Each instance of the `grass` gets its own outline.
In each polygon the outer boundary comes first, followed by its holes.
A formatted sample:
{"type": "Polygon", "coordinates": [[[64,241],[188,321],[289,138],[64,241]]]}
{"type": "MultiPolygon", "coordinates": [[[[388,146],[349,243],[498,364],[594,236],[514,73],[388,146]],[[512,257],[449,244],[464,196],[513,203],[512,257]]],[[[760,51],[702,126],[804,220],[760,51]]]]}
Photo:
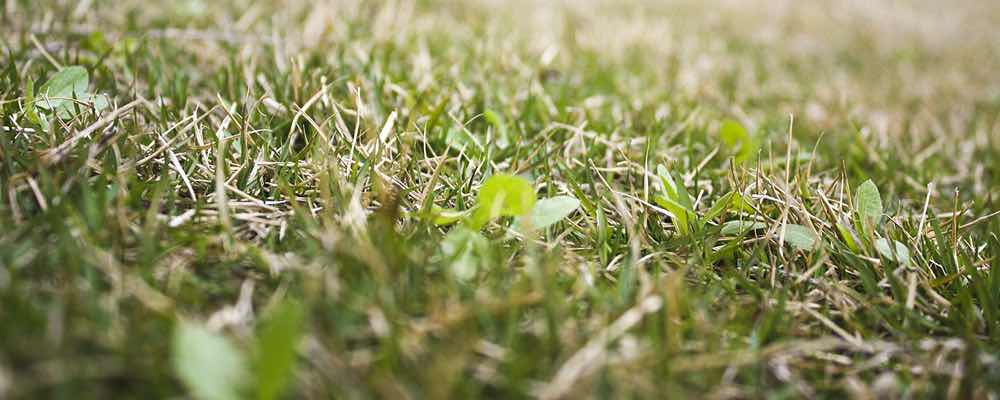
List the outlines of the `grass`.
{"type": "Polygon", "coordinates": [[[1000,38],[992,25],[1000,13],[993,1],[962,1],[946,7],[932,2],[679,2],[389,1],[3,1],[0,19],[0,265],[0,398],[576,398],[580,397],[769,398],[997,398],[1000,394],[1000,207],[994,199],[1000,194],[1000,38]]]}

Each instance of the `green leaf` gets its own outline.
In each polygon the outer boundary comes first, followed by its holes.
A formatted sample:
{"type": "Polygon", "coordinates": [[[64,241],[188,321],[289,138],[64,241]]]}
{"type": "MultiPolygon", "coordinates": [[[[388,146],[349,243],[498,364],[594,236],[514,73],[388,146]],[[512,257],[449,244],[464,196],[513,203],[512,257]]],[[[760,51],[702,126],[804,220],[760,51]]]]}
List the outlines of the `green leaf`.
{"type": "Polygon", "coordinates": [[[879,191],[875,184],[871,180],[867,180],[857,188],[855,196],[855,204],[864,230],[870,233],[869,229],[877,227],[881,220],[883,213],[883,207],[879,191]]]}
{"type": "Polygon", "coordinates": [[[903,266],[910,266],[911,258],[909,250],[907,246],[901,242],[893,240],[890,246],[890,240],[886,238],[879,238],[874,245],[883,258],[894,261],[903,266]]]}
{"type": "Polygon", "coordinates": [[[267,400],[278,398],[285,388],[294,370],[298,345],[301,335],[305,313],[301,304],[293,301],[288,301],[280,305],[262,324],[258,336],[255,368],[256,372],[258,399],[267,400]]]}
{"type": "Polygon", "coordinates": [[[47,110],[54,112],[61,118],[69,117],[74,108],[74,103],[72,99],[87,100],[91,98],[88,92],[89,80],[87,70],[79,66],[72,66],[64,68],[57,72],[40,88],[36,97],[35,106],[47,110]]]}
{"type": "Polygon", "coordinates": [[[719,131],[719,134],[723,142],[737,154],[736,159],[737,162],[743,162],[751,158],[757,150],[757,139],[750,135],[747,131],[740,123],[734,120],[728,119],[723,121],[719,131]]]}
{"type": "Polygon", "coordinates": [[[860,249],[856,236],[852,230],[848,226],[841,222],[837,222],[836,227],[839,233],[843,240],[850,250],[857,253],[860,249]]]}
{"type": "Polygon", "coordinates": [[[702,224],[712,220],[723,213],[731,204],[739,195],[736,193],[731,191],[726,194],[716,201],[711,208],[702,218],[702,224]]]}
{"type": "Polygon", "coordinates": [[[200,325],[180,320],[176,325],[173,337],[173,366],[176,374],[195,398],[206,400],[236,400],[241,398],[240,393],[248,375],[243,354],[223,336],[212,332],[200,325]]]}
{"type": "Polygon", "coordinates": [[[487,179],[480,190],[477,199],[477,206],[470,222],[473,229],[478,230],[494,219],[505,216],[522,216],[531,212],[537,199],[533,187],[527,179],[517,176],[505,174],[496,174],[487,179]]]}
{"type": "Polygon", "coordinates": [[[746,220],[742,221],[736,220],[738,221],[729,221],[724,224],[721,230],[721,234],[730,236],[741,235],[747,232],[765,228],[766,226],[763,222],[753,221],[746,220]]]}
{"type": "Polygon", "coordinates": [[[749,135],[744,127],[738,122],[732,119],[728,119],[723,121],[719,131],[719,134],[723,142],[727,145],[733,148],[737,148],[742,143],[748,139],[749,135]]]}
{"type": "Polygon", "coordinates": [[[693,200],[683,184],[683,180],[677,179],[675,180],[674,176],[662,165],[657,165],[657,174],[660,178],[667,196],[666,197],[676,202],[684,208],[693,212],[693,200]],[[680,184],[677,183],[679,180],[680,184]]]}
{"type": "Polygon", "coordinates": [[[96,112],[99,112],[109,107],[111,102],[108,96],[103,94],[92,94],[88,99],[88,101],[96,112]]]}
{"type": "Polygon", "coordinates": [[[544,229],[558,222],[571,214],[580,207],[580,201],[574,197],[562,195],[539,200],[535,205],[531,213],[531,223],[535,229],[544,229]]]}
{"type": "Polygon", "coordinates": [[[497,113],[491,110],[486,110],[483,115],[486,121],[496,129],[496,138],[495,138],[497,146],[501,149],[507,148],[510,144],[510,141],[507,129],[502,117],[497,113]]]}
{"type": "Polygon", "coordinates": [[[25,105],[24,109],[25,115],[28,119],[30,121],[42,127],[46,131],[48,131],[48,121],[44,119],[44,117],[38,114],[35,104],[36,100],[34,90],[35,83],[33,79],[29,78],[26,84],[25,91],[25,105]]]}
{"type": "Polygon", "coordinates": [[[489,253],[489,241],[478,232],[462,226],[458,226],[451,230],[442,241],[441,246],[442,254],[448,262],[452,274],[460,281],[467,281],[473,279],[478,272],[480,265],[489,253]]]}
{"type": "Polygon", "coordinates": [[[91,110],[99,112],[109,107],[110,99],[105,95],[88,93],[89,81],[86,69],[78,66],[70,66],[62,69],[54,74],[39,90],[37,94],[33,91],[33,83],[29,82],[25,96],[27,101],[26,116],[33,122],[48,130],[49,122],[45,114],[39,114],[38,111],[42,111],[63,119],[72,118],[77,110],[91,110]],[[77,104],[82,102],[90,104],[77,104]]]}
{"type": "Polygon", "coordinates": [[[784,227],[784,241],[796,249],[806,251],[815,249],[818,243],[818,239],[814,233],[808,228],[804,226],[795,224],[786,224],[784,227]]]}
{"type": "Polygon", "coordinates": [[[730,206],[739,211],[750,213],[754,213],[756,211],[752,204],[741,194],[737,192],[732,192],[733,196],[730,202],[730,206]]]}
{"type": "Polygon", "coordinates": [[[84,48],[96,53],[104,53],[112,50],[112,45],[107,40],[103,32],[101,31],[94,31],[81,43],[84,48]]]}
{"type": "Polygon", "coordinates": [[[437,226],[443,226],[450,225],[464,218],[470,214],[471,210],[458,211],[460,210],[446,209],[436,205],[432,206],[431,215],[432,222],[437,226]]]}
{"type": "Polygon", "coordinates": [[[691,228],[689,220],[693,217],[693,212],[688,210],[677,202],[665,196],[655,195],[654,200],[658,205],[668,211],[672,216],[675,228],[680,236],[685,236],[689,234],[691,228]]]}
{"type": "Polygon", "coordinates": [[[662,165],[657,165],[657,174],[661,180],[664,195],[660,196],[654,196],[654,201],[673,215],[674,224],[678,232],[682,236],[686,236],[690,231],[690,222],[696,218],[693,208],[693,201],[680,179],[675,179],[669,171],[662,165]]]}

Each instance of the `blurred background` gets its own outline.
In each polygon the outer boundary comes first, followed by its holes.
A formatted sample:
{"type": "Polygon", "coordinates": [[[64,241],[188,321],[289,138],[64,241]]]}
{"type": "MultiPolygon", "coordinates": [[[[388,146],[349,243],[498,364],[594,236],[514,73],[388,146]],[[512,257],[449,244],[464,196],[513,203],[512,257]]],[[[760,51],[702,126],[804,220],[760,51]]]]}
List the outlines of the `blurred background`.
{"type": "Polygon", "coordinates": [[[273,64],[284,70],[295,57],[326,58],[331,65],[346,59],[361,60],[391,43],[391,56],[405,59],[426,85],[435,80],[456,79],[469,70],[489,71],[497,64],[513,76],[560,77],[570,84],[594,88],[592,103],[601,100],[601,85],[582,85],[600,77],[600,71],[624,67],[632,74],[608,74],[604,88],[618,93],[631,92],[637,107],[668,95],[742,116],[745,123],[766,126],[769,115],[794,115],[814,134],[860,129],[876,143],[915,155],[943,137],[988,138],[989,125],[979,132],[971,119],[977,106],[995,106],[1000,96],[1000,29],[1000,2],[986,0],[932,1],[916,0],[848,1],[737,0],[677,1],[532,0],[264,1],[229,0],[117,1],[4,0],[6,34],[29,31],[41,33],[68,32],[84,35],[99,32],[110,40],[124,38],[183,38],[174,44],[189,62],[203,64],[206,72],[232,60],[252,60],[250,65],[273,64]],[[905,134],[913,139],[905,142],[890,141],[886,135],[905,134]]]}

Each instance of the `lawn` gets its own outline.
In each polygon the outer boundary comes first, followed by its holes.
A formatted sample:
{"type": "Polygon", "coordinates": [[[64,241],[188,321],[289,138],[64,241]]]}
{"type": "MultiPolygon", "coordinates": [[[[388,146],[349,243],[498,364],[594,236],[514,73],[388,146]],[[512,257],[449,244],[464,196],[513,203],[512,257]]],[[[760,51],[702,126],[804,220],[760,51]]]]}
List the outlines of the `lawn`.
{"type": "Polygon", "coordinates": [[[1000,9],[998,1],[588,0],[273,0],[0,0],[0,380],[0,398],[106,399],[115,398],[271,399],[286,398],[921,398],[1000,399],[1000,9]]]}

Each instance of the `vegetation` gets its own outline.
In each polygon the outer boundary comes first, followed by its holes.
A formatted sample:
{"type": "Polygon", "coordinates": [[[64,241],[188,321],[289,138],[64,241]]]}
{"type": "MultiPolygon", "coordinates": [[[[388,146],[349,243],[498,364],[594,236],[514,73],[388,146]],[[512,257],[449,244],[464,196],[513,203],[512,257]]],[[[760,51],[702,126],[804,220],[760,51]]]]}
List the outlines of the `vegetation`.
{"type": "Polygon", "coordinates": [[[5,0],[0,3],[0,391],[0,398],[659,398],[998,398],[1000,394],[1000,161],[1000,3],[989,1],[928,2],[758,1],[493,1],[5,0]]]}

